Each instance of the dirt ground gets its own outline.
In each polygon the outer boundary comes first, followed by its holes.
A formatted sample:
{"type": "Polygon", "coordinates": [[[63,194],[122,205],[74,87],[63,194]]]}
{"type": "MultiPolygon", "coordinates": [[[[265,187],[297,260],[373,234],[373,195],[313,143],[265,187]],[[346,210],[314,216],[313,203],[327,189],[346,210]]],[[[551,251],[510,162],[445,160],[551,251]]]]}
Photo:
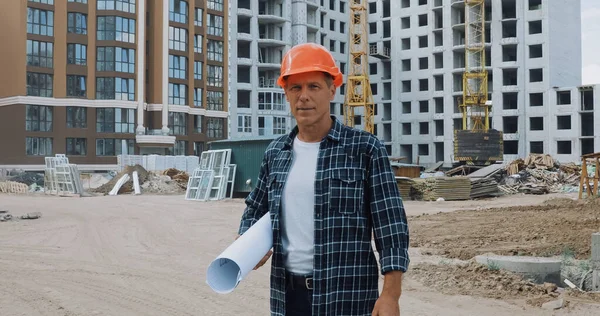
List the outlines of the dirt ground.
{"type": "MultiPolygon", "coordinates": [[[[230,244],[235,236],[244,204],[240,199],[206,203],[184,200],[183,195],[127,195],[81,198],[66,198],[31,195],[26,196],[0,195],[0,210],[9,210],[15,217],[36,210],[44,215],[37,220],[16,220],[0,223],[0,315],[54,316],[123,315],[268,315],[269,268],[251,272],[232,294],[217,295],[205,283],[205,271],[209,263],[230,244]]],[[[424,255],[420,248],[411,248],[411,270],[406,274],[401,302],[402,315],[599,315],[600,307],[587,304],[572,304],[553,313],[526,302],[542,295],[534,292],[527,296],[503,296],[500,300],[473,285],[468,292],[469,282],[454,282],[469,275],[453,265],[438,264],[444,260],[454,261],[435,255],[424,255]]],[[[552,196],[520,196],[482,201],[452,202],[405,202],[407,213],[410,217],[411,237],[416,242],[426,242],[419,235],[429,233],[427,227],[439,225],[443,214],[415,217],[425,213],[432,214],[488,206],[499,207],[541,203],[552,196]]],[[[447,228],[446,233],[451,237],[458,232],[447,228]]],[[[462,211],[455,216],[464,216],[462,211]]]]}
{"type": "Polygon", "coordinates": [[[540,205],[530,206],[516,206],[466,211],[412,217],[409,221],[411,232],[411,246],[433,249],[433,253],[444,255],[450,258],[469,259],[477,255],[489,252],[501,255],[526,255],[546,257],[560,255],[573,256],[578,259],[586,259],[590,258],[591,234],[600,231],[600,199],[594,199],[589,201],[564,198],[552,198],[540,205]]]}

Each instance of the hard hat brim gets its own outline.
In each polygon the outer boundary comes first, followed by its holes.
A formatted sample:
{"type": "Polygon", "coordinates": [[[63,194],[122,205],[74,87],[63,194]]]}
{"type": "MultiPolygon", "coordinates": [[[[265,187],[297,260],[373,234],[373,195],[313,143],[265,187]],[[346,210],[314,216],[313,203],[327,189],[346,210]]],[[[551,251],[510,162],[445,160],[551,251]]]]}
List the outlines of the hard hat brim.
{"type": "Polygon", "coordinates": [[[324,72],[330,74],[333,78],[333,84],[337,87],[341,86],[343,82],[343,75],[338,71],[332,72],[334,71],[328,71],[324,70],[322,66],[310,66],[301,68],[287,71],[283,74],[281,74],[276,83],[283,88],[285,83],[285,77],[292,75],[303,73],[312,72],[324,72]]]}

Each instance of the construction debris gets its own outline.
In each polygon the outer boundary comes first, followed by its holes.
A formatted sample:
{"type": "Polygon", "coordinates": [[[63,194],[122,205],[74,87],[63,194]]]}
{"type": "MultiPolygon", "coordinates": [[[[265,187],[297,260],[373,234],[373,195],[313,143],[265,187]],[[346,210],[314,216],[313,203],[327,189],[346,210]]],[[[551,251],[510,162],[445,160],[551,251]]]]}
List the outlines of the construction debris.
{"type": "Polygon", "coordinates": [[[12,181],[3,181],[1,182],[0,183],[0,193],[22,194],[25,194],[29,192],[29,188],[26,184],[12,181]]]}
{"type": "Polygon", "coordinates": [[[580,169],[577,165],[570,163],[571,164],[560,165],[550,155],[533,154],[524,159],[517,159],[511,163],[505,168],[507,176],[500,181],[500,189],[507,194],[515,193],[536,194],[544,194],[558,192],[566,192],[573,191],[578,187],[580,178],[580,169]]]}
{"type": "MultiPolygon", "coordinates": [[[[40,212],[32,212],[30,213],[26,213],[26,214],[19,217],[18,218],[26,220],[33,219],[37,219],[42,217],[42,213],[40,212]]],[[[8,211],[4,210],[5,211],[0,211],[0,222],[4,222],[9,221],[15,219],[8,211]]]]}
{"type": "Polygon", "coordinates": [[[143,167],[139,165],[133,166],[126,166],[123,171],[119,173],[109,181],[97,188],[89,190],[92,192],[98,193],[109,194],[113,190],[120,179],[126,175],[128,176],[127,181],[124,181],[122,185],[113,195],[133,192],[134,190],[132,181],[128,181],[133,177],[133,171],[137,172],[139,180],[140,185],[144,184],[145,181],[147,181],[149,174],[143,167]]]}

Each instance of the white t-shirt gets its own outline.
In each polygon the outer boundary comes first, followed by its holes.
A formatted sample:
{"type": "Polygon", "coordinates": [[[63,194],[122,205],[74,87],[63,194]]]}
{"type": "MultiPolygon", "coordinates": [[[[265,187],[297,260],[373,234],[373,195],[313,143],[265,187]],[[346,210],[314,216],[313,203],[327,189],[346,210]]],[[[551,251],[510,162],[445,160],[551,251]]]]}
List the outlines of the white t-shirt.
{"type": "Polygon", "coordinates": [[[293,161],[282,193],[282,212],[281,216],[282,226],[282,241],[285,268],[292,273],[306,275],[311,275],[313,271],[314,241],[314,231],[315,177],[320,143],[307,143],[300,140],[296,137],[293,143],[293,161]]]}

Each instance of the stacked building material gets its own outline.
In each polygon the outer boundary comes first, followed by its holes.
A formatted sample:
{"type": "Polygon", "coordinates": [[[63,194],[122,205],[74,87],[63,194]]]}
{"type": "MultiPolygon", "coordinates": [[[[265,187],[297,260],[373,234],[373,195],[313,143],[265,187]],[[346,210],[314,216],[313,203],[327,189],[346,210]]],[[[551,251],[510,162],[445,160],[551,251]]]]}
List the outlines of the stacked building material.
{"type": "Polygon", "coordinates": [[[396,177],[396,178],[398,189],[403,200],[409,200],[410,198],[411,187],[416,182],[412,179],[407,177],[396,177]]]}
{"type": "Polygon", "coordinates": [[[439,197],[449,201],[454,200],[466,200],[470,199],[471,191],[471,182],[470,178],[457,176],[458,177],[434,177],[423,179],[415,179],[415,184],[412,186],[411,197],[428,201],[436,201],[439,197]]]}
{"type": "Polygon", "coordinates": [[[473,199],[479,198],[497,196],[501,194],[498,189],[498,185],[497,181],[491,178],[471,178],[471,189],[470,198],[473,199]]]}

